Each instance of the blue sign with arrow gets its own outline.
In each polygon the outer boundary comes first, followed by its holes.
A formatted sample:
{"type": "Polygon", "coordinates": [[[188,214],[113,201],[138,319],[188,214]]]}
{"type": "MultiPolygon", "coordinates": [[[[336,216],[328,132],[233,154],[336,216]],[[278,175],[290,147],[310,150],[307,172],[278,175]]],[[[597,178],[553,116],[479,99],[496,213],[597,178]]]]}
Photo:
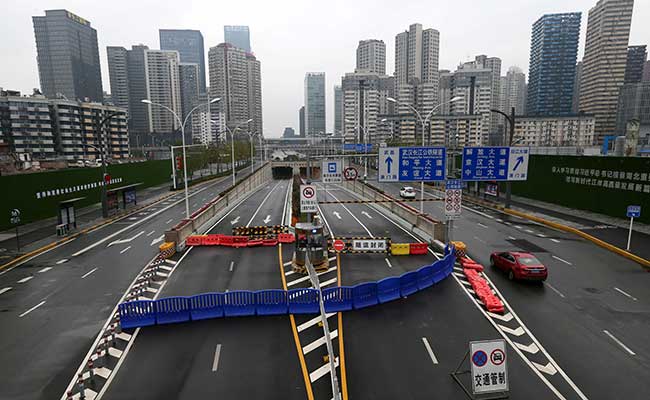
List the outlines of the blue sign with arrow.
{"type": "Polygon", "coordinates": [[[627,208],[627,217],[630,218],[640,218],[641,214],[641,206],[635,205],[629,205],[627,208]]]}
{"type": "Polygon", "coordinates": [[[462,179],[466,181],[507,181],[526,180],[527,176],[529,153],[529,147],[467,147],[463,149],[462,172],[462,179]]]}
{"type": "Polygon", "coordinates": [[[446,151],[444,147],[380,147],[379,152],[379,164],[378,181],[383,182],[412,181],[441,181],[445,179],[446,151]]]}

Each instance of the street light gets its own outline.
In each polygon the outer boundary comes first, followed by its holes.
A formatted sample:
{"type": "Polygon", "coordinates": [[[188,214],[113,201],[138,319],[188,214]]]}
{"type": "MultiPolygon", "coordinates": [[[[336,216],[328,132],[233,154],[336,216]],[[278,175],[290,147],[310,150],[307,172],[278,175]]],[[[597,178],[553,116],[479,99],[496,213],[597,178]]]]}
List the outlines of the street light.
{"type": "MultiPolygon", "coordinates": [[[[390,123],[391,138],[391,143],[394,139],[394,134],[393,125],[394,124],[390,123]]],[[[382,118],[380,122],[384,123],[388,122],[388,119],[386,118],[382,118]]]]}
{"type": "MultiPolygon", "coordinates": [[[[463,99],[462,97],[456,96],[451,99],[447,102],[441,103],[434,107],[432,109],[426,116],[423,120],[422,116],[414,107],[409,104],[400,103],[395,99],[391,97],[387,97],[387,101],[397,104],[401,104],[405,105],[415,112],[416,116],[420,121],[422,125],[422,147],[426,146],[425,145],[425,133],[426,125],[430,118],[437,109],[444,105],[452,103],[463,99]]],[[[420,209],[420,213],[423,213],[424,195],[424,182],[422,179],[421,184],[421,194],[420,209]]]]}
{"type": "Polygon", "coordinates": [[[184,188],[185,194],[185,198],[186,218],[190,219],[189,202],[188,182],[187,173],[186,151],[185,134],[184,128],[189,118],[194,111],[203,106],[208,106],[221,100],[220,98],[213,98],[207,102],[199,104],[190,110],[183,121],[174,110],[164,105],[157,103],[155,103],[148,99],[141,100],[141,102],[150,105],[154,105],[162,108],[172,113],[180,125],[182,137],[183,155],[184,188]]]}
{"type": "Polygon", "coordinates": [[[255,173],[254,172],[254,166],[253,147],[253,139],[254,133],[250,132],[247,132],[250,142],[250,148],[251,166],[251,174],[255,173]]]}
{"type": "MultiPolygon", "coordinates": [[[[510,116],[503,112],[497,109],[490,109],[490,112],[496,113],[501,115],[505,117],[508,122],[510,126],[508,141],[508,146],[512,146],[514,137],[515,129],[515,107],[512,107],[510,116]]],[[[506,196],[505,207],[508,208],[510,207],[511,199],[511,182],[506,180],[506,196]]]]}
{"type": "Polygon", "coordinates": [[[365,155],[364,160],[364,181],[367,177],[367,165],[368,167],[367,158],[367,135],[368,137],[367,131],[367,127],[363,125],[360,125],[354,121],[353,121],[349,119],[345,119],[345,122],[353,124],[355,124],[355,128],[359,128],[359,127],[363,130],[364,134],[364,151],[365,155]]]}

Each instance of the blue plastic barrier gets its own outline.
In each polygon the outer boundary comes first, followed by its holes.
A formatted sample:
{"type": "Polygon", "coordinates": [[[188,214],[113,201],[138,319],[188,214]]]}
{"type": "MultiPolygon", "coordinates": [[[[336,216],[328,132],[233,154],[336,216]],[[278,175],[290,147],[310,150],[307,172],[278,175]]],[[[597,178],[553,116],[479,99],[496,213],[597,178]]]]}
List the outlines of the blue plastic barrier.
{"type": "Polygon", "coordinates": [[[400,289],[400,277],[388,277],[381,280],[377,282],[377,295],[379,303],[384,303],[401,298],[400,289]]]}
{"type": "Polygon", "coordinates": [[[315,289],[299,288],[301,289],[290,289],[287,294],[289,309],[289,314],[302,314],[317,313],[320,311],[319,300],[319,291],[315,289]]]}
{"type": "Polygon", "coordinates": [[[353,310],[353,293],[351,287],[332,287],[330,288],[323,289],[323,299],[325,310],[327,313],[353,310]]]}
{"type": "Polygon", "coordinates": [[[118,308],[119,314],[120,324],[123,329],[135,328],[139,327],[155,325],[156,321],[155,302],[150,300],[139,300],[120,304],[118,308]]]}
{"type": "Polygon", "coordinates": [[[233,291],[224,293],[224,316],[250,316],[255,315],[256,309],[256,299],[255,292],[244,290],[239,291],[233,291]]]}
{"type": "Polygon", "coordinates": [[[354,309],[359,309],[371,306],[378,304],[377,287],[377,282],[367,282],[353,286],[353,301],[354,309]]]}
{"type": "Polygon", "coordinates": [[[434,264],[421,267],[417,270],[418,281],[417,279],[418,290],[422,290],[428,288],[434,284],[433,279],[434,271],[437,265],[435,264],[443,264],[443,261],[436,261],[434,264]]]}
{"type": "Polygon", "coordinates": [[[224,293],[205,293],[190,297],[190,312],[192,320],[200,320],[212,318],[224,317],[224,293]]]}
{"type": "Polygon", "coordinates": [[[400,277],[400,292],[402,297],[410,295],[418,291],[417,282],[417,271],[413,271],[402,274],[400,277]]]}
{"type": "Polygon", "coordinates": [[[287,295],[287,291],[276,289],[271,290],[263,290],[255,292],[256,298],[256,311],[257,315],[272,315],[287,314],[288,310],[287,295]]]}
{"type": "Polygon", "coordinates": [[[177,323],[190,321],[190,309],[189,298],[180,296],[176,297],[172,297],[156,300],[156,322],[158,325],[163,324],[177,323]]]}

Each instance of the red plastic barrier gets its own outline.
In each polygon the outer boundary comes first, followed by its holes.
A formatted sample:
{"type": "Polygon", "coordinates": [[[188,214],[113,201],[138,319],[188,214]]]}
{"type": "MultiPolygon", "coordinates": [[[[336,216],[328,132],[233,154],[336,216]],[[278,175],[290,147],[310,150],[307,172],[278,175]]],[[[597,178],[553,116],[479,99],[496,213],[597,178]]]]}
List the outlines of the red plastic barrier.
{"type": "Polygon", "coordinates": [[[212,246],[221,244],[221,238],[225,235],[219,234],[208,234],[210,235],[205,235],[203,238],[203,245],[210,245],[212,246]]]}
{"type": "Polygon", "coordinates": [[[274,238],[270,238],[268,239],[264,239],[263,241],[263,245],[266,246],[276,246],[278,243],[278,239],[274,238]]]}
{"type": "Polygon", "coordinates": [[[193,235],[186,238],[186,245],[189,246],[198,246],[203,244],[203,236],[199,235],[193,235]]]}
{"type": "MultiPolygon", "coordinates": [[[[252,247],[259,246],[263,245],[263,240],[259,239],[251,239],[247,241],[246,246],[248,247],[252,247]]],[[[243,247],[242,245],[241,247],[243,247]]]]}
{"type": "Polygon", "coordinates": [[[409,254],[412,255],[420,255],[427,254],[428,248],[428,244],[426,243],[409,243],[409,254]]]}
{"type": "Polygon", "coordinates": [[[504,306],[500,299],[499,299],[495,296],[490,297],[485,303],[486,307],[489,312],[498,313],[502,313],[505,311],[504,306]]]}
{"type": "Polygon", "coordinates": [[[286,233],[279,233],[277,237],[279,242],[282,243],[291,243],[295,242],[295,236],[294,234],[286,233]]]}
{"type": "Polygon", "coordinates": [[[248,236],[232,236],[232,247],[247,247],[249,239],[248,236]]]}
{"type": "Polygon", "coordinates": [[[471,269],[476,271],[479,272],[483,272],[484,268],[481,264],[473,263],[468,263],[463,265],[463,268],[467,269],[471,269]]]}
{"type": "Polygon", "coordinates": [[[234,236],[224,235],[223,235],[220,237],[219,244],[223,246],[233,247],[234,236]]]}

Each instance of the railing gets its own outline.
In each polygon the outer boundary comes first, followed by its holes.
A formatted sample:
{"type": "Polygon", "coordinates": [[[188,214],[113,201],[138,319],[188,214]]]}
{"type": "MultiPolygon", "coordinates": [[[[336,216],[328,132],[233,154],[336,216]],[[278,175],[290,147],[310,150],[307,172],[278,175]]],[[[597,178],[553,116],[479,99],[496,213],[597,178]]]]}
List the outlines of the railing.
{"type": "Polygon", "coordinates": [[[413,271],[407,272],[400,276],[385,278],[375,282],[366,282],[351,286],[340,286],[319,290],[307,288],[291,289],[287,291],[277,289],[254,291],[241,290],[222,293],[207,293],[186,297],[173,297],[154,300],[140,300],[123,303],[119,305],[120,324],[123,329],[224,317],[239,316],[296,314],[315,314],[319,312],[319,302],[322,295],[326,313],[356,310],[399,299],[426,289],[448,277],[452,272],[455,261],[454,248],[448,246],[442,259],[413,271]]]}

